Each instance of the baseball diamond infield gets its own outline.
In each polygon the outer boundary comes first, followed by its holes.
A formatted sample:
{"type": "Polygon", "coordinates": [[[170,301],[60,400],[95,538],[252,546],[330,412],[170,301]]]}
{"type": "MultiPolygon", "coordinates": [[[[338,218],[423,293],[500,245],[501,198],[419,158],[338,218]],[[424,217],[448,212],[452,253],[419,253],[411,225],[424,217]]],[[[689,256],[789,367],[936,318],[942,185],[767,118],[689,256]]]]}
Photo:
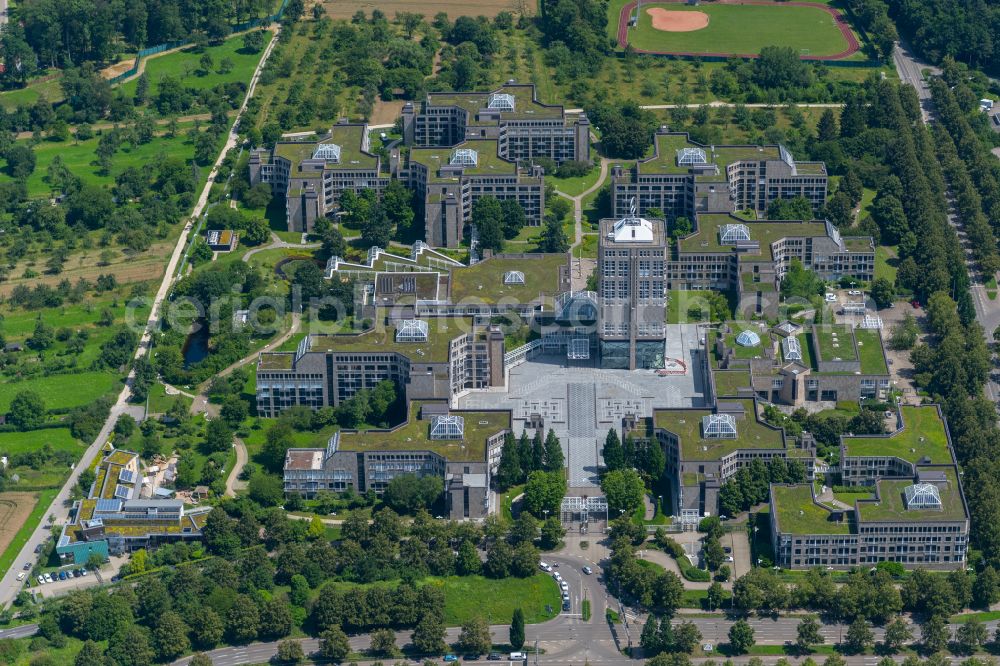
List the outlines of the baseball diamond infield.
{"type": "Polygon", "coordinates": [[[652,18],[652,27],[656,30],[668,32],[688,32],[703,29],[709,25],[709,16],[703,12],[697,11],[674,11],[665,9],[661,7],[655,7],[644,10],[652,18]]]}
{"type": "Polygon", "coordinates": [[[694,6],[684,4],[685,0],[642,1],[636,27],[629,28],[630,18],[636,14],[637,2],[630,2],[623,7],[619,15],[618,42],[621,48],[631,47],[635,52],[664,55],[756,58],[763,47],[772,45],[787,46],[796,50],[804,60],[842,60],[860,51],[859,42],[841,13],[828,5],[796,0],[778,3],[771,0],[719,0],[694,6]],[[687,21],[675,23],[677,15],[687,13],[704,16],[692,20],[704,23],[701,27],[689,27],[687,21]]]}

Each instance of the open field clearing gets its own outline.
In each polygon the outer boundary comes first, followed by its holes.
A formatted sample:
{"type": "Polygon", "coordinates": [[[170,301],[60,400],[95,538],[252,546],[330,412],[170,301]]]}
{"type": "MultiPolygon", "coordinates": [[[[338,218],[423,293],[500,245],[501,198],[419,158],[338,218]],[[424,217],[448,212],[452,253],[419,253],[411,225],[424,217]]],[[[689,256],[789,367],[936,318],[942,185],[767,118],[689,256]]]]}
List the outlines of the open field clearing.
{"type": "Polygon", "coordinates": [[[17,492],[0,492],[0,562],[0,570],[5,571],[10,568],[14,559],[28,538],[57,491],[53,490],[39,493],[17,492]]]}
{"type": "Polygon", "coordinates": [[[456,17],[465,15],[495,17],[500,11],[522,12],[531,14],[535,12],[535,2],[522,2],[515,0],[479,0],[474,3],[464,2],[460,0],[437,0],[430,2],[416,2],[412,0],[361,0],[357,2],[346,2],[342,0],[321,2],[329,16],[336,19],[340,18],[349,19],[360,9],[368,15],[375,9],[382,10],[391,20],[397,12],[411,12],[420,13],[430,20],[438,12],[445,12],[453,21],[456,17]]]}

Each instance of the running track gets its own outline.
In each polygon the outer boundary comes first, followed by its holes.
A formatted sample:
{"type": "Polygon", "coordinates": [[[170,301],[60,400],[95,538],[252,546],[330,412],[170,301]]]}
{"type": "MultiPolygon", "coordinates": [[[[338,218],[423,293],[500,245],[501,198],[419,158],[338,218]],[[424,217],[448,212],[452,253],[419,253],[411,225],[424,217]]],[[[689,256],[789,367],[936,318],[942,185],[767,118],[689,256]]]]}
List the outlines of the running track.
{"type": "MultiPolygon", "coordinates": [[[[840,53],[823,56],[799,56],[802,60],[825,61],[845,59],[860,50],[860,46],[855,36],[840,11],[829,6],[815,3],[799,1],[781,2],[780,6],[792,6],[811,7],[823,10],[831,14],[842,35],[848,44],[848,48],[840,53]]],[[[740,54],[720,52],[708,53],[661,51],[652,51],[634,48],[635,52],[651,54],[685,56],[695,57],[708,56],[748,58],[757,58],[758,54],[740,54]]],[[[621,48],[626,48],[628,44],[628,24],[630,16],[638,4],[634,1],[625,5],[620,12],[618,30],[618,43],[621,48]]],[[[776,5],[776,3],[769,0],[719,0],[716,4],[776,5]]],[[[687,0],[657,0],[657,3],[681,3],[687,0]]]]}

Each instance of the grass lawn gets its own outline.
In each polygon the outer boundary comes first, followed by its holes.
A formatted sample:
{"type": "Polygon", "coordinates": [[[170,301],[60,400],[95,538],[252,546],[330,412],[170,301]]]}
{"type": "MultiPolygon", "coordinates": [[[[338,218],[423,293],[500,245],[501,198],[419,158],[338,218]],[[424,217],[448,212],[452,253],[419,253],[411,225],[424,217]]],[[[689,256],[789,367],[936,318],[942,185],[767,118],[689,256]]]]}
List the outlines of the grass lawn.
{"type": "Polygon", "coordinates": [[[776,45],[791,47],[802,55],[833,55],[846,50],[848,45],[831,15],[820,8],[799,6],[703,5],[692,7],[669,4],[644,6],[636,29],[629,30],[629,41],[635,47],[642,50],[672,52],[707,53],[756,54],[765,46],[776,45]],[[657,8],[673,11],[697,11],[709,15],[709,25],[705,28],[688,32],[667,32],[654,29],[648,10],[657,8]]]}
{"type": "Polygon", "coordinates": [[[600,169],[595,165],[588,174],[578,177],[561,178],[554,176],[546,176],[546,184],[552,183],[556,190],[572,197],[578,196],[591,187],[597,182],[600,174],[600,169]]]}
{"type": "Polygon", "coordinates": [[[895,246],[876,246],[876,260],[874,272],[875,279],[884,278],[894,284],[896,279],[898,260],[897,250],[895,246]]]}
{"type": "Polygon", "coordinates": [[[117,374],[109,371],[88,371],[77,373],[52,375],[14,381],[0,384],[0,413],[5,413],[15,395],[21,391],[34,390],[42,396],[48,409],[77,407],[91,402],[97,398],[120,387],[120,379],[117,374]]]}
{"type": "MultiPolygon", "coordinates": [[[[207,47],[202,53],[197,52],[191,47],[159,57],[146,58],[145,72],[150,82],[150,96],[156,95],[158,80],[167,75],[181,79],[185,87],[200,90],[212,88],[217,85],[236,81],[248,83],[253,72],[263,52],[250,53],[243,50],[243,40],[241,34],[225,40],[221,45],[207,47]],[[213,66],[209,72],[202,72],[200,61],[205,52],[213,58],[213,66]],[[226,73],[220,73],[220,63],[227,58],[232,62],[232,69],[226,73]]],[[[123,83],[120,87],[127,95],[134,97],[138,76],[123,83]]],[[[264,47],[272,39],[272,32],[265,32],[264,47]]]]}
{"type": "Polygon", "coordinates": [[[148,409],[149,413],[166,413],[176,400],[182,400],[189,409],[192,399],[182,395],[167,395],[164,384],[157,383],[150,389],[148,400],[148,409]]]}
{"type": "Polygon", "coordinates": [[[598,250],[598,237],[594,234],[583,234],[581,244],[572,249],[574,258],[587,258],[596,259],[598,250]]]}
{"type": "Polygon", "coordinates": [[[470,617],[483,616],[490,623],[508,623],[515,609],[519,607],[523,610],[526,623],[540,623],[557,615],[561,607],[561,599],[557,584],[550,575],[539,573],[529,578],[509,578],[500,580],[488,579],[481,576],[428,578],[426,584],[441,585],[445,593],[444,623],[449,626],[458,626],[470,617]],[[547,605],[552,611],[546,610],[547,605]]]}
{"type": "Polygon", "coordinates": [[[523,493],[524,489],[524,484],[512,487],[503,493],[504,497],[502,501],[502,517],[509,523],[513,523],[512,508],[512,503],[515,498],[523,493]]]}
{"type": "MultiPolygon", "coordinates": [[[[113,156],[110,174],[104,175],[100,173],[95,152],[99,141],[97,136],[86,141],[43,141],[34,147],[37,162],[35,170],[27,180],[28,196],[33,197],[45,196],[51,193],[50,185],[44,181],[48,167],[58,154],[67,168],[86,184],[112,185],[116,177],[130,167],[141,169],[147,165],[154,164],[170,158],[190,162],[194,156],[194,146],[184,130],[180,130],[172,139],[166,136],[156,136],[148,143],[135,146],[124,146],[113,156]]],[[[0,177],[0,182],[11,182],[12,178],[4,170],[0,177]]],[[[6,160],[0,160],[0,167],[6,169],[6,160]]]]}
{"type": "Polygon", "coordinates": [[[53,500],[58,493],[58,489],[53,488],[38,492],[38,500],[25,522],[18,530],[11,542],[0,556],[0,571],[6,571],[10,569],[16,557],[44,515],[48,510],[53,500]]]}
{"type": "Polygon", "coordinates": [[[64,97],[61,86],[60,75],[50,78],[38,77],[33,81],[29,81],[26,87],[0,92],[0,106],[10,112],[19,106],[32,106],[38,99],[43,98],[53,103],[61,101],[64,97]]]}
{"type": "Polygon", "coordinates": [[[0,432],[0,455],[13,455],[39,449],[47,444],[55,451],[69,451],[82,453],[84,446],[72,436],[68,428],[49,428],[45,429],[26,432],[0,432]]]}

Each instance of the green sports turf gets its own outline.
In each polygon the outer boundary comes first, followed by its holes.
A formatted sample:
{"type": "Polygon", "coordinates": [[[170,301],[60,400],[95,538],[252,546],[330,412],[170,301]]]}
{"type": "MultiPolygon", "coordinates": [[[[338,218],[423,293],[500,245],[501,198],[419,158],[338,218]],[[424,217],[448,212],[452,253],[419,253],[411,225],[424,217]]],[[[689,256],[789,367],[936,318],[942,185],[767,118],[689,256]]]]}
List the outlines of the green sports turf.
{"type": "Polygon", "coordinates": [[[643,50],[673,52],[755,54],[767,45],[790,46],[802,55],[820,56],[837,54],[847,49],[848,45],[831,15],[821,8],[793,6],[721,5],[704,5],[689,7],[676,4],[644,5],[636,29],[629,29],[629,41],[635,48],[643,50]],[[672,11],[700,11],[709,15],[709,26],[700,30],[677,33],[655,30],[647,9],[658,7],[672,11]]]}

